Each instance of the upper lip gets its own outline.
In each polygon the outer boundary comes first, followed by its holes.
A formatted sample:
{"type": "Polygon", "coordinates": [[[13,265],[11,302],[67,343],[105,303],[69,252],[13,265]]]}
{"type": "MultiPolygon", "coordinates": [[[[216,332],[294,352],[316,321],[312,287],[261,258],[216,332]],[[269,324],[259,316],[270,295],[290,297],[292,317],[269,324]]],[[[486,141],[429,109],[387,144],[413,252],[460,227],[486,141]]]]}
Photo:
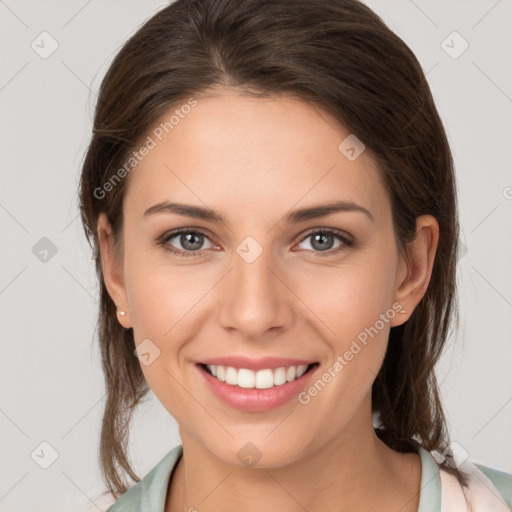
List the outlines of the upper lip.
{"type": "Polygon", "coordinates": [[[258,358],[250,358],[246,356],[228,356],[224,357],[215,357],[200,361],[199,363],[202,364],[228,367],[243,368],[249,369],[254,371],[264,369],[275,369],[281,367],[285,367],[305,365],[309,365],[315,363],[315,361],[301,360],[293,358],[282,358],[270,356],[258,358]]]}

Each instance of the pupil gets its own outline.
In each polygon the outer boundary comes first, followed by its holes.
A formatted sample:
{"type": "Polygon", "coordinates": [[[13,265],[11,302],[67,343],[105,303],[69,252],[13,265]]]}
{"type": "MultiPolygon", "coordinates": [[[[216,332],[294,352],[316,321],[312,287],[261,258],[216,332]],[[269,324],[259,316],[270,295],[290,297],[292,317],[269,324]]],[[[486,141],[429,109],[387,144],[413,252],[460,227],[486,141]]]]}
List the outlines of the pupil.
{"type": "Polygon", "coordinates": [[[332,235],[326,234],[318,234],[313,237],[313,244],[312,242],[313,247],[315,247],[315,243],[320,240],[331,239],[331,244],[327,244],[329,246],[327,247],[326,248],[326,244],[321,245],[315,248],[319,248],[320,250],[324,250],[328,249],[332,247],[332,235]]]}
{"type": "Polygon", "coordinates": [[[188,250],[192,250],[200,248],[201,244],[200,237],[203,235],[193,233],[189,233],[181,236],[181,242],[183,246],[184,247],[188,250]],[[193,239],[196,238],[196,242],[194,246],[193,239]]]}

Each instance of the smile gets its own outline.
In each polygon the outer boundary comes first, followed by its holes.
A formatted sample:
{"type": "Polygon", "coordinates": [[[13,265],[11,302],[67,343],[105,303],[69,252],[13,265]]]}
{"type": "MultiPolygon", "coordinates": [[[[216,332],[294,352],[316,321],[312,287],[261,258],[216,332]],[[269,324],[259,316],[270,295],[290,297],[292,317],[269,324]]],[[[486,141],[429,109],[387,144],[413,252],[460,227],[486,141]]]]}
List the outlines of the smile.
{"type": "Polygon", "coordinates": [[[319,366],[318,362],[307,365],[280,367],[274,369],[266,368],[255,371],[250,369],[200,363],[195,365],[206,382],[208,388],[222,403],[236,409],[251,412],[263,412],[271,410],[290,402],[293,398],[297,398],[319,366]]]}

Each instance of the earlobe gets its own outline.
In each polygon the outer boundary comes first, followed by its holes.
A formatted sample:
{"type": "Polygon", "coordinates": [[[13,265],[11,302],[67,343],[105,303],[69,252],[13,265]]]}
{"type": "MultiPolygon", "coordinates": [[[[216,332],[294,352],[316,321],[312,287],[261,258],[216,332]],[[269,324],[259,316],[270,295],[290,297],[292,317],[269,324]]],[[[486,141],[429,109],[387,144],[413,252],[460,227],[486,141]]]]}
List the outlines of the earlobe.
{"type": "Polygon", "coordinates": [[[430,215],[424,215],[417,218],[416,225],[416,238],[407,248],[408,261],[402,260],[401,263],[406,270],[404,279],[400,274],[397,284],[398,287],[395,294],[395,301],[399,302],[407,313],[405,316],[396,316],[391,325],[394,326],[400,325],[409,319],[413,311],[424,295],[428,287],[431,278],[433,266],[439,238],[439,226],[436,219],[430,215]]]}
{"type": "Polygon", "coordinates": [[[131,327],[130,323],[128,305],[122,272],[119,261],[114,252],[113,244],[112,231],[110,224],[105,213],[101,212],[98,219],[97,231],[103,277],[108,293],[116,305],[118,318],[119,321],[123,327],[127,328],[131,327]]]}

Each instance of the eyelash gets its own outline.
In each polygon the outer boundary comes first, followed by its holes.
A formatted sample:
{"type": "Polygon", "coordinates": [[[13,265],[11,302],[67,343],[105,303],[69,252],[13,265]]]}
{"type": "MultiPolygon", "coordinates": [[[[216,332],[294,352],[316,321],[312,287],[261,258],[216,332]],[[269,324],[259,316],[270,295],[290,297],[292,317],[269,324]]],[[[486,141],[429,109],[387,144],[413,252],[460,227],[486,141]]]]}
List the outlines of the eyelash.
{"type": "MultiPolygon", "coordinates": [[[[329,256],[356,246],[355,240],[349,238],[344,235],[342,231],[332,228],[314,228],[306,233],[300,241],[301,243],[314,234],[326,234],[326,233],[335,235],[343,244],[336,248],[325,251],[307,251],[313,253],[315,257],[324,257],[329,256]]],[[[190,257],[201,256],[203,251],[185,251],[173,248],[167,245],[167,242],[178,235],[184,233],[188,233],[201,234],[208,238],[206,233],[202,230],[197,228],[193,229],[187,228],[183,228],[178,230],[167,233],[160,238],[157,243],[162,246],[165,250],[182,257],[190,257]]]]}

